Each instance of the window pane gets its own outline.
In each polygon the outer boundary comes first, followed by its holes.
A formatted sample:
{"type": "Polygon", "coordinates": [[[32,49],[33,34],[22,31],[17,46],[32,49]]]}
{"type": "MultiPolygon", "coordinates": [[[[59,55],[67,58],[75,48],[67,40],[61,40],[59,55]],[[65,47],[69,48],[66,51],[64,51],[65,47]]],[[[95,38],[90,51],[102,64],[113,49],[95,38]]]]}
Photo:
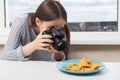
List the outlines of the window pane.
{"type": "MultiPolygon", "coordinates": [[[[117,0],[60,0],[60,1],[65,8],[67,12],[68,16],[68,23],[71,31],[76,31],[97,32],[117,32],[118,30],[118,22],[117,15],[118,5],[117,0]]],[[[8,11],[9,18],[7,18],[7,21],[10,26],[15,17],[21,14],[29,12],[34,12],[39,4],[44,0],[7,0],[7,5],[9,6],[8,11]]]]}

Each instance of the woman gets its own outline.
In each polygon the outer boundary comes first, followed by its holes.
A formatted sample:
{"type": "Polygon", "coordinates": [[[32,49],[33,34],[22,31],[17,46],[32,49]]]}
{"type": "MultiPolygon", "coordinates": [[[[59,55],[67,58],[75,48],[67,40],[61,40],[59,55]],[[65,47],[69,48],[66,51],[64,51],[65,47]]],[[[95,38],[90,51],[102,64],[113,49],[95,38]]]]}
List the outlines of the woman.
{"type": "Polygon", "coordinates": [[[26,14],[22,16],[16,18],[11,28],[11,30],[7,43],[4,48],[3,52],[2,59],[11,60],[18,60],[22,61],[29,60],[36,60],[53,61],[60,61],[66,59],[67,59],[67,57],[70,41],[70,33],[67,24],[67,15],[65,10],[61,4],[57,1],[51,0],[46,0],[41,3],[41,4],[37,9],[35,13],[32,13],[26,14]],[[65,36],[67,43],[67,47],[62,51],[57,51],[52,45],[52,43],[55,42],[51,39],[53,36],[45,34],[46,35],[41,34],[44,33],[42,32],[48,30],[54,26],[56,26],[60,28],[65,32],[65,36]]]}

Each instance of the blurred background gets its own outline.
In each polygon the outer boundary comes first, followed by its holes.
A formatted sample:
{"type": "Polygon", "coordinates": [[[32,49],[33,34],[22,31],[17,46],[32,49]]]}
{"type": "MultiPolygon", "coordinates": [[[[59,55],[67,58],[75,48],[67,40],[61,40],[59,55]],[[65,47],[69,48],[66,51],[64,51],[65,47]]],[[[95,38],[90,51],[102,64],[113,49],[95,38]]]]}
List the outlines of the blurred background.
{"type": "MultiPolygon", "coordinates": [[[[59,0],[66,10],[68,15],[68,22],[69,28],[71,32],[71,45],[70,54],[69,58],[72,59],[76,58],[87,57],[97,59],[103,61],[120,61],[119,57],[120,55],[120,34],[118,19],[119,5],[119,1],[117,0],[73,0],[59,0]]],[[[19,16],[25,13],[34,12],[38,6],[44,0],[0,0],[0,11],[1,9],[0,18],[0,54],[2,54],[3,48],[5,44],[13,21],[14,21],[15,17],[19,16]]]]}

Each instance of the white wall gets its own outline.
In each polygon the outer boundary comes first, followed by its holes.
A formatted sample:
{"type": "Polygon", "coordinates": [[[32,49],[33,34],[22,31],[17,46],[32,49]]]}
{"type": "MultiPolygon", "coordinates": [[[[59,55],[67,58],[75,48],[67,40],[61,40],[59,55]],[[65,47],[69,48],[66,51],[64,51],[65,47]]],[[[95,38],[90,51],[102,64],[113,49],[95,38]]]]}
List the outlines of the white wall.
{"type": "MultiPolygon", "coordinates": [[[[115,61],[120,62],[120,46],[101,46],[95,45],[97,46],[93,45],[95,46],[91,45],[73,45],[75,46],[72,45],[70,49],[70,59],[76,59],[77,58],[78,59],[84,57],[90,58],[102,61],[113,61],[111,62],[115,61]]],[[[0,55],[2,52],[3,46],[0,46],[0,55]]]]}
{"type": "Polygon", "coordinates": [[[81,45],[76,46],[75,44],[75,46],[71,46],[70,52],[71,54],[70,55],[70,59],[78,58],[85,57],[95,59],[102,61],[115,61],[120,62],[120,44],[119,46],[115,46],[111,45],[112,46],[108,46],[102,45],[104,46],[100,45],[102,46],[96,45],[92,46],[94,45],[86,45],[88,46],[84,45],[79,46],[81,45]]]}

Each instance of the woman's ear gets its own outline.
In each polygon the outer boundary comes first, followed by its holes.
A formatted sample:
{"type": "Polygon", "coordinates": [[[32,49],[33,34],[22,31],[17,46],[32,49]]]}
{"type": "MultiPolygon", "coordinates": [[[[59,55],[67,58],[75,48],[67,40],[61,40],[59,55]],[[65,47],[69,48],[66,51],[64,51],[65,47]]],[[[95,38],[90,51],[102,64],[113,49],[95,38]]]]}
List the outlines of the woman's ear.
{"type": "Polygon", "coordinates": [[[37,16],[35,19],[35,21],[37,26],[40,26],[38,25],[42,23],[42,22],[37,16]]]}

